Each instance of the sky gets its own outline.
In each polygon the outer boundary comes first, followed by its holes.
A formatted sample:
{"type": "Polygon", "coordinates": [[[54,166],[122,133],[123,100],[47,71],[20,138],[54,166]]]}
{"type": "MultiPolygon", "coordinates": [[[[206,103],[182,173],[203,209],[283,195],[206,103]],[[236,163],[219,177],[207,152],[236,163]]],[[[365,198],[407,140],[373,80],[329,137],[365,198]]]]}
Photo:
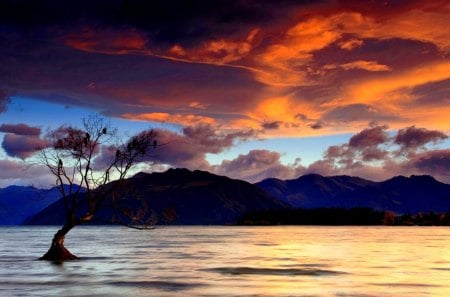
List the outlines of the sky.
{"type": "Polygon", "coordinates": [[[270,177],[290,179],[309,173],[327,175],[350,175],[380,181],[399,175],[427,174],[450,184],[450,1],[383,1],[368,0],[328,1],[251,0],[183,1],[116,0],[106,1],[2,0],[0,7],[0,188],[13,184],[43,186],[55,181],[35,160],[37,148],[45,144],[47,132],[63,125],[78,125],[84,117],[97,114],[107,119],[127,136],[145,129],[155,129],[159,143],[167,143],[153,157],[153,165],[141,168],[150,171],[178,167],[202,170],[254,182],[270,177]]]}

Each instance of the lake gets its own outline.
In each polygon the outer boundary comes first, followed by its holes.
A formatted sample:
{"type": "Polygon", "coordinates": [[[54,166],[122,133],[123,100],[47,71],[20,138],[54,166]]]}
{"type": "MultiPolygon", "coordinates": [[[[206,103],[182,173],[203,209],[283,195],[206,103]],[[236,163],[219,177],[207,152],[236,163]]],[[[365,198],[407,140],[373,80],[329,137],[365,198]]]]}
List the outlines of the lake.
{"type": "Polygon", "coordinates": [[[66,246],[82,260],[58,264],[35,260],[46,252],[56,227],[0,227],[0,296],[211,296],[256,296],[260,297],[279,296],[450,296],[450,228],[440,227],[337,227],[297,226],[255,227],[217,227],[184,226],[180,227],[160,227],[146,232],[119,227],[79,227],[73,230],[66,239],[66,246]]]}

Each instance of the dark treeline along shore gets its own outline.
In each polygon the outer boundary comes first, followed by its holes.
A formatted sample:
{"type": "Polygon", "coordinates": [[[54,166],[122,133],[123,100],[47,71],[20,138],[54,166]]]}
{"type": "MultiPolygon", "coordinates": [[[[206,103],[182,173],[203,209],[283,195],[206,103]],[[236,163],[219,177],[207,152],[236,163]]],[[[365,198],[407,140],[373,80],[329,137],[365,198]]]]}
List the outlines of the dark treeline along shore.
{"type": "Polygon", "coordinates": [[[319,208],[315,209],[294,209],[272,210],[267,210],[249,213],[243,216],[238,222],[239,225],[259,226],[272,225],[324,225],[349,226],[353,225],[366,226],[382,225],[401,226],[450,226],[450,213],[421,212],[416,214],[396,214],[391,211],[386,211],[376,210],[369,208],[353,208],[349,209],[341,208],[319,208]]]}

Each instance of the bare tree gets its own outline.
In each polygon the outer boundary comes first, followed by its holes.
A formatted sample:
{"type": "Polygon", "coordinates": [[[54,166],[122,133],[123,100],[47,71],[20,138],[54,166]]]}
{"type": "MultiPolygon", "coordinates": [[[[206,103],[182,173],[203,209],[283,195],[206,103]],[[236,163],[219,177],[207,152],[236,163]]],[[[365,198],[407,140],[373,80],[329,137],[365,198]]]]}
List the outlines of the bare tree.
{"type": "MultiPolygon", "coordinates": [[[[78,258],[64,247],[64,239],[68,232],[76,226],[92,221],[100,208],[104,206],[107,199],[110,206],[123,189],[128,175],[136,164],[147,159],[151,150],[157,147],[156,136],[153,130],[145,130],[131,137],[125,142],[120,142],[117,129],[111,128],[109,122],[99,116],[91,116],[83,120],[83,129],[70,126],[60,128],[50,133],[51,142],[47,148],[41,150],[40,155],[42,163],[46,165],[56,179],[56,185],[62,196],[65,212],[65,223],[55,234],[49,249],[41,259],[45,260],[60,261],[78,258]],[[100,163],[101,158],[102,168],[93,168],[96,163],[100,163]],[[105,157],[105,153],[109,153],[109,158],[105,157]]],[[[139,220],[144,217],[141,209],[139,214],[132,214],[126,211],[133,220],[131,226],[142,226],[139,220]]]]}

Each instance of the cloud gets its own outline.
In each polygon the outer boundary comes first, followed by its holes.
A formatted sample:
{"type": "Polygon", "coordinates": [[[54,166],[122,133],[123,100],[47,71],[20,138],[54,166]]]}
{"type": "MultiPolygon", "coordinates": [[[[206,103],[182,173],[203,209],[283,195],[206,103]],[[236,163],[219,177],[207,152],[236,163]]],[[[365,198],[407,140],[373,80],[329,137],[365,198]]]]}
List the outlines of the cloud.
{"type": "MultiPolygon", "coordinates": [[[[176,167],[195,169],[210,170],[211,166],[206,159],[206,154],[218,154],[231,147],[238,142],[256,137],[256,132],[251,130],[241,131],[220,131],[217,126],[205,124],[197,124],[199,125],[184,127],[181,133],[160,129],[155,129],[156,139],[161,146],[154,150],[147,160],[160,164],[176,167]]],[[[111,151],[106,147],[102,149],[102,156],[97,159],[95,163],[96,168],[101,168],[110,162],[114,155],[115,151],[111,151]]]]}
{"type": "Polygon", "coordinates": [[[343,123],[348,122],[362,122],[366,123],[372,121],[397,121],[401,119],[398,116],[393,114],[386,110],[378,108],[373,105],[365,104],[351,104],[347,105],[344,105],[333,108],[322,115],[322,120],[326,122],[339,122],[343,123]]]}
{"type": "Polygon", "coordinates": [[[7,154],[12,157],[18,157],[22,159],[26,159],[34,154],[38,151],[48,146],[48,141],[42,139],[37,136],[33,135],[23,135],[11,134],[9,133],[4,136],[2,143],[2,147],[7,154]]]}
{"type": "Polygon", "coordinates": [[[187,2],[172,0],[161,2],[124,1],[112,1],[106,6],[100,1],[68,1],[64,4],[46,0],[36,3],[32,1],[25,1],[19,2],[10,0],[2,1],[1,10],[1,19],[4,24],[28,27],[61,26],[86,24],[101,27],[134,28],[145,31],[154,43],[170,44],[174,42],[182,42],[186,45],[194,44],[201,40],[209,38],[217,34],[221,35],[233,33],[236,27],[245,26],[249,23],[264,23],[285,12],[289,7],[289,1],[267,1],[259,5],[255,6],[243,1],[214,1],[214,3],[206,3],[202,1],[191,1],[187,2]]]}
{"type": "Polygon", "coordinates": [[[430,107],[441,107],[444,105],[448,106],[450,102],[450,79],[447,79],[436,82],[424,84],[413,88],[411,94],[414,99],[413,105],[429,108],[430,107]]]}
{"type": "Polygon", "coordinates": [[[375,180],[384,180],[397,175],[430,174],[444,182],[450,183],[450,149],[435,149],[429,150],[424,146],[429,143],[435,143],[448,137],[441,132],[423,128],[409,127],[401,129],[392,138],[387,132],[387,126],[379,126],[373,125],[352,136],[347,143],[331,146],[325,151],[323,159],[315,162],[306,167],[304,172],[312,172],[327,175],[353,175],[375,180]],[[403,154],[403,158],[399,158],[399,154],[406,152],[408,154],[403,154]]]}
{"type": "Polygon", "coordinates": [[[306,64],[313,59],[312,52],[322,49],[336,41],[340,38],[341,33],[333,30],[334,25],[330,19],[319,16],[305,20],[288,29],[286,33],[278,40],[274,42],[269,46],[260,54],[255,57],[255,63],[264,71],[255,73],[255,78],[259,81],[268,85],[281,86],[297,86],[310,84],[306,72],[299,67],[306,64]]]}
{"type": "Polygon", "coordinates": [[[306,168],[306,172],[311,172],[326,175],[340,175],[344,174],[357,175],[368,178],[374,178],[379,179],[386,176],[384,169],[379,169],[384,167],[389,168],[388,164],[390,160],[388,147],[391,141],[387,131],[387,126],[374,125],[353,135],[346,144],[330,146],[324,153],[324,158],[311,164],[306,168]]]}
{"type": "MultiPolygon", "coordinates": [[[[426,84],[441,81],[450,78],[450,62],[444,60],[419,66],[404,72],[390,75],[377,79],[371,79],[349,87],[347,94],[349,95],[348,101],[356,101],[369,103],[382,100],[384,102],[391,102],[395,99],[403,99],[401,98],[392,96],[395,91],[403,91],[406,89],[410,91],[415,87],[426,84]]],[[[408,94],[410,93],[406,91],[406,95],[403,100],[410,100],[408,94]]]]}
{"type": "Polygon", "coordinates": [[[427,173],[436,176],[441,177],[448,182],[450,181],[450,149],[444,149],[442,150],[435,150],[424,152],[415,156],[410,162],[412,166],[421,172],[427,173]]]}
{"type": "Polygon", "coordinates": [[[318,122],[313,123],[309,125],[312,129],[316,130],[318,129],[322,129],[324,126],[322,122],[318,121],[318,122]]]}
{"type": "MultiPolygon", "coordinates": [[[[432,91],[422,92],[421,87],[447,81],[449,71],[447,63],[450,44],[448,40],[448,4],[444,1],[408,1],[408,5],[324,1],[265,1],[256,5],[251,1],[187,1],[144,2],[140,1],[113,1],[106,6],[97,1],[68,1],[64,5],[48,0],[36,2],[5,0],[0,5],[0,23],[5,29],[0,32],[1,55],[0,88],[4,93],[94,109],[108,116],[167,122],[190,125],[190,119],[227,128],[241,127],[259,129],[263,122],[284,122],[278,129],[265,129],[266,135],[306,136],[358,131],[367,121],[376,120],[389,123],[392,128],[414,124],[430,127],[438,124],[440,129],[449,129],[445,116],[450,110],[445,90],[448,82],[443,84],[429,101],[432,91]],[[294,118],[297,113],[307,114],[310,121],[300,123],[294,118]],[[418,108],[431,101],[436,108],[425,110],[418,108]],[[278,101],[280,106],[270,110],[270,101],[278,101]]],[[[7,102],[0,97],[0,113],[7,102]]]]}
{"type": "Polygon", "coordinates": [[[84,29],[81,33],[72,33],[63,37],[62,38],[63,43],[71,47],[82,51],[103,53],[108,54],[124,54],[142,51],[145,53],[146,45],[147,41],[144,35],[136,30],[131,29],[119,31],[103,29],[103,30],[84,29]]]}
{"type": "Polygon", "coordinates": [[[299,135],[301,130],[301,135],[306,136],[314,130],[309,127],[317,122],[317,113],[314,109],[311,103],[295,99],[293,95],[284,95],[286,96],[269,97],[260,100],[257,105],[245,112],[246,118],[234,122],[233,127],[237,128],[242,126],[257,129],[263,128],[264,135],[268,137],[288,136],[299,135]]]}
{"type": "MultiPolygon", "coordinates": [[[[374,39],[383,40],[396,38],[434,43],[443,50],[449,48],[450,44],[443,33],[448,25],[448,19],[437,4],[434,10],[421,11],[413,10],[399,11],[397,15],[389,15],[384,18],[377,19],[368,13],[348,10],[318,13],[313,16],[306,15],[301,21],[287,29],[283,37],[275,41],[256,57],[256,63],[262,70],[271,69],[267,72],[255,73],[257,79],[263,83],[277,85],[303,85],[312,83],[305,72],[314,59],[314,53],[324,49],[336,43],[342,49],[349,51],[362,46],[364,39],[374,39]],[[357,37],[356,38],[346,39],[348,35],[357,37]],[[438,26],[432,26],[436,19],[438,26]]],[[[370,71],[388,71],[392,70],[389,66],[372,61],[361,60],[342,64],[344,69],[362,69],[370,71]]]]}
{"type": "Polygon", "coordinates": [[[176,114],[164,113],[158,112],[160,113],[147,113],[131,114],[127,113],[122,115],[122,117],[128,119],[133,120],[150,121],[168,123],[173,123],[180,124],[185,126],[189,125],[193,123],[199,123],[213,125],[217,125],[217,121],[213,118],[204,116],[188,114],[184,115],[185,114],[176,114]]]}
{"type": "Polygon", "coordinates": [[[228,64],[242,59],[249,55],[254,46],[256,36],[260,30],[258,28],[250,30],[246,37],[236,40],[218,39],[209,40],[194,48],[187,49],[177,44],[169,49],[167,55],[168,58],[175,58],[184,61],[197,62],[215,64],[219,65],[228,64]]]}
{"type": "MultiPolygon", "coordinates": [[[[406,155],[402,158],[398,158],[398,151],[395,145],[396,138],[389,135],[387,126],[375,124],[353,135],[347,143],[330,146],[324,153],[323,159],[314,162],[307,166],[303,166],[299,159],[293,164],[282,164],[280,153],[266,150],[251,150],[246,154],[242,154],[231,160],[225,160],[220,164],[211,167],[215,173],[221,174],[254,182],[270,177],[274,177],[282,179],[291,179],[307,173],[316,173],[324,175],[351,175],[378,181],[385,180],[396,175],[430,174],[445,182],[450,182],[449,166],[450,154],[449,149],[435,150],[419,150],[417,145],[414,150],[415,153],[406,155]]],[[[416,129],[422,132],[413,131],[409,128],[399,130],[398,135],[403,135],[406,130],[409,136],[417,134],[423,144],[439,139],[442,135],[422,128],[416,129]]]]}
{"type": "Polygon", "coordinates": [[[0,57],[0,62],[4,71],[0,71],[0,87],[19,96],[24,96],[35,99],[91,108],[101,112],[105,115],[119,117],[123,114],[135,115],[140,114],[171,114],[177,121],[182,115],[189,114],[213,118],[217,123],[225,124],[235,117],[241,117],[244,111],[255,105],[264,91],[259,83],[254,81],[251,73],[244,69],[234,69],[204,64],[181,63],[159,58],[129,54],[111,55],[74,50],[68,47],[45,42],[45,38],[37,40],[25,37],[12,41],[13,35],[6,33],[0,33],[0,45],[5,52],[0,57]],[[39,59],[32,58],[37,54],[47,58],[39,59]]]}
{"type": "Polygon", "coordinates": [[[392,70],[389,66],[377,63],[376,61],[368,61],[361,60],[352,62],[342,64],[338,66],[345,70],[360,69],[368,71],[376,72],[381,71],[390,71],[392,70]]]}
{"type": "Polygon", "coordinates": [[[0,127],[0,132],[6,133],[10,133],[18,135],[36,136],[40,135],[41,131],[42,130],[38,127],[32,127],[26,124],[21,123],[19,124],[2,124],[0,127]]]}
{"type": "Polygon", "coordinates": [[[358,39],[352,38],[353,39],[344,40],[338,43],[339,47],[342,49],[350,51],[363,45],[364,42],[363,41],[358,39]]]}
{"type": "Polygon", "coordinates": [[[3,168],[0,172],[0,187],[6,187],[12,185],[21,185],[28,186],[33,185],[39,188],[47,188],[54,185],[54,178],[46,167],[42,165],[33,165],[27,164],[23,162],[19,162],[15,160],[0,160],[0,168],[3,168]]]}
{"type": "Polygon", "coordinates": [[[154,157],[156,161],[165,164],[176,167],[183,167],[193,169],[209,169],[210,165],[206,160],[206,154],[217,154],[229,148],[238,141],[243,141],[255,137],[255,131],[240,131],[220,132],[213,126],[201,124],[194,126],[190,126],[183,129],[181,133],[176,133],[165,130],[155,130],[158,142],[164,145],[161,149],[156,151],[154,157]]]}
{"type": "MultiPolygon", "coordinates": [[[[356,14],[359,14],[359,18],[355,17],[351,20],[334,17],[334,22],[339,21],[343,24],[339,29],[358,38],[369,38],[386,39],[399,38],[408,40],[416,40],[429,43],[433,43],[445,51],[449,48],[450,43],[443,33],[449,23],[447,15],[450,4],[446,1],[437,1],[433,2],[423,1],[393,2],[371,2],[371,3],[356,1],[342,1],[339,5],[341,11],[352,11],[356,14]]],[[[337,11],[333,14],[337,16],[341,13],[337,11]]]]}
{"type": "Polygon", "coordinates": [[[386,131],[388,127],[386,126],[376,126],[374,127],[368,128],[356,134],[351,137],[348,143],[350,147],[359,148],[369,147],[376,146],[383,144],[389,139],[388,135],[386,131]]]}
{"type": "Polygon", "coordinates": [[[281,155],[277,152],[266,150],[252,150],[243,156],[242,154],[232,160],[225,160],[219,165],[214,166],[214,172],[232,177],[246,180],[252,182],[257,182],[270,177],[276,177],[282,179],[289,179],[298,177],[303,172],[304,168],[299,163],[299,159],[295,164],[286,165],[282,164],[280,159],[281,155]]]}
{"type": "Polygon", "coordinates": [[[446,134],[440,131],[434,130],[430,130],[423,128],[417,128],[414,126],[413,126],[402,129],[399,130],[395,138],[394,142],[402,147],[402,149],[407,149],[407,150],[420,148],[430,142],[435,143],[442,141],[448,138],[446,134]]]}
{"type": "Polygon", "coordinates": [[[275,121],[271,122],[265,122],[261,124],[261,126],[263,129],[276,130],[280,128],[280,125],[283,123],[280,121],[275,121]]]}

